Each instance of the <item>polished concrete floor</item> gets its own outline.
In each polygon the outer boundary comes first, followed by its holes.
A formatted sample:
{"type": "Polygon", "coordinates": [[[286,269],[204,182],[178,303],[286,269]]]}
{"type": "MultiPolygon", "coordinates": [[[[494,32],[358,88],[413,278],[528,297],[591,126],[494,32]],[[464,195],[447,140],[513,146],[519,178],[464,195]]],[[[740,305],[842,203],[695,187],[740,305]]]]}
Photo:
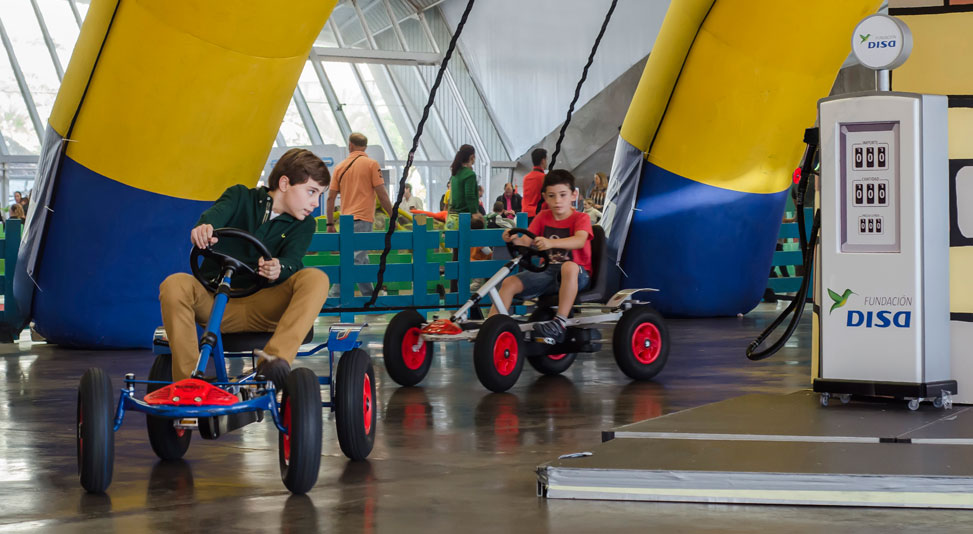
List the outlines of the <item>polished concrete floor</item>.
{"type": "MultiPolygon", "coordinates": [[[[215,441],[194,440],[184,462],[159,463],[148,445],[142,414],[130,414],[116,436],[115,475],[107,495],[86,495],[77,481],[74,426],[77,381],[87,366],[106,368],[117,387],[126,371],[145,377],[154,356],[148,351],[92,352],[26,343],[0,346],[0,531],[61,532],[456,532],[672,532],[841,532],[966,531],[969,514],[928,510],[878,510],[539,500],[535,495],[535,466],[561,454],[582,451],[600,442],[602,430],[747,393],[788,393],[809,386],[809,321],[807,314],[796,335],[776,357],[756,364],[745,359],[744,348],[780,309],[766,304],[744,317],[706,320],[670,320],[672,342],[668,365],[653,383],[632,383],[617,369],[608,347],[597,355],[583,355],[563,377],[542,377],[526,365],[518,385],[505,394],[489,394],[474,377],[471,345],[436,345],[436,362],[421,387],[400,388],[386,376],[381,357],[382,326],[370,328],[365,339],[378,375],[379,423],[375,449],[367,462],[350,463],[338,449],[332,415],[326,414],[324,448],[318,485],[306,496],[291,496],[281,484],[277,462],[277,433],[268,422],[250,426],[215,441]]],[[[300,363],[326,374],[327,359],[310,357],[300,363]]]]}

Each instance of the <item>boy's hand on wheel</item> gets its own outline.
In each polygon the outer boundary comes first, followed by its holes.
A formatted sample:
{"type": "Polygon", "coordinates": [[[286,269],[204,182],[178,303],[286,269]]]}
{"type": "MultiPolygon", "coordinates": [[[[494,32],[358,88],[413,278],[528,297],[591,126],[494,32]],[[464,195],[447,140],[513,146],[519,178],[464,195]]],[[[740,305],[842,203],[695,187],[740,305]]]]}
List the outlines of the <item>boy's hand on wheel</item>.
{"type": "Polygon", "coordinates": [[[513,238],[511,235],[510,229],[506,229],[502,234],[502,238],[505,242],[510,243],[513,238]]]}
{"type": "Polygon", "coordinates": [[[191,241],[193,245],[201,249],[205,249],[209,246],[218,242],[217,238],[213,236],[214,229],[212,225],[207,224],[203,224],[194,228],[191,232],[191,241]]]}
{"type": "Polygon", "coordinates": [[[258,273],[272,282],[276,280],[279,276],[281,271],[281,265],[279,259],[273,258],[270,260],[265,260],[262,258],[258,258],[258,273]]]}
{"type": "Polygon", "coordinates": [[[541,251],[546,250],[552,248],[548,239],[540,236],[533,240],[533,247],[537,250],[541,251]]]}

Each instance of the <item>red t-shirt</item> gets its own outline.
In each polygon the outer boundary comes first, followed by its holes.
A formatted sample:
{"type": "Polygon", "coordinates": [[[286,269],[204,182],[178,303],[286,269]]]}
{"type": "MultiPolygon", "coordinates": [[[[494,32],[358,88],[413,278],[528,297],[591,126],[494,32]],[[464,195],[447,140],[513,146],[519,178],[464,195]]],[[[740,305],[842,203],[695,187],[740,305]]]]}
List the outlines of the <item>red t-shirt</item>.
{"type": "Polygon", "coordinates": [[[574,210],[569,217],[559,221],[554,218],[552,210],[543,210],[537,214],[529,226],[529,230],[536,235],[551,239],[555,239],[572,237],[579,231],[584,231],[589,235],[582,249],[570,250],[571,256],[567,256],[569,251],[562,249],[550,249],[552,263],[562,263],[569,260],[573,261],[583,268],[590,275],[592,271],[591,246],[591,241],[593,237],[593,231],[589,215],[574,210]]]}
{"type": "Polygon", "coordinates": [[[529,217],[535,217],[541,197],[540,191],[544,180],[545,175],[543,171],[540,167],[534,167],[532,171],[524,176],[523,194],[522,207],[529,217]]]}

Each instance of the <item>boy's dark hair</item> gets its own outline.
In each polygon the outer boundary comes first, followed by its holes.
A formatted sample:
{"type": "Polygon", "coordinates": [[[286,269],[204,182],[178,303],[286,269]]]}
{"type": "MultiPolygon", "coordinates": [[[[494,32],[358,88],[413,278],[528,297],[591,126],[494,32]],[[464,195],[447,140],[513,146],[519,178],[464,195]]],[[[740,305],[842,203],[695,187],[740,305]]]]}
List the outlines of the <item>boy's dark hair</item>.
{"type": "Polygon", "coordinates": [[[471,217],[471,229],[485,229],[485,219],[481,214],[477,213],[471,217]]]}
{"type": "Polygon", "coordinates": [[[575,191],[575,177],[568,170],[558,169],[550,172],[545,176],[541,190],[542,195],[548,187],[561,184],[566,185],[571,191],[575,191]]]}
{"type": "Polygon", "coordinates": [[[297,148],[292,148],[282,155],[273,168],[268,179],[268,186],[271,191],[278,190],[280,178],[286,175],[291,185],[297,185],[302,184],[312,179],[323,187],[328,187],[331,180],[330,172],[323,161],[309,150],[297,148]]]}
{"type": "Polygon", "coordinates": [[[462,168],[464,164],[468,163],[471,157],[475,155],[475,150],[473,146],[465,144],[460,147],[455,156],[450,168],[452,175],[455,176],[462,168]]]}
{"type": "Polygon", "coordinates": [[[547,153],[546,149],[540,148],[536,148],[531,153],[531,159],[534,166],[539,166],[544,159],[547,158],[547,153]]]}
{"type": "Polygon", "coordinates": [[[493,206],[493,212],[497,213],[501,213],[504,209],[504,203],[501,201],[496,201],[493,206]]]}

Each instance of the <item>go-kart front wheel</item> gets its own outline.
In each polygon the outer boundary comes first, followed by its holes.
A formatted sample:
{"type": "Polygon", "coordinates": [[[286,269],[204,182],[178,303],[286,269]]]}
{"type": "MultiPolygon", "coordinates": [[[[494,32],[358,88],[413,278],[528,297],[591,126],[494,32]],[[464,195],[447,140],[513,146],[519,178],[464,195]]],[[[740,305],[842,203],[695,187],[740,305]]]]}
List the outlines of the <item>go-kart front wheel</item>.
{"type": "MultiPolygon", "coordinates": [[[[149,441],[153,450],[160,459],[168,461],[181,459],[188,450],[192,436],[191,430],[174,428],[175,419],[156,417],[146,415],[146,424],[149,441]]],[[[149,381],[172,382],[172,359],[171,354],[162,354],[157,356],[150,370],[148,377],[149,381]]],[[[147,394],[162,388],[165,384],[147,384],[147,394]]]]}
{"type": "Polygon", "coordinates": [[[287,429],[287,433],[279,433],[279,462],[283,483],[293,494],[303,494],[310,490],[317,481],[319,469],[322,439],[322,418],[321,395],[319,381],[313,372],[306,368],[297,368],[288,375],[280,407],[281,424],[287,429]]]}
{"type": "Polygon", "coordinates": [[[374,370],[368,353],[361,349],[356,348],[343,354],[338,361],[335,384],[336,395],[334,400],[337,435],[342,452],[349,458],[356,461],[364,460],[370,453],[374,444],[376,428],[376,398],[374,370]]]}
{"type": "Polygon", "coordinates": [[[383,339],[383,354],[386,370],[391,378],[401,386],[412,386],[418,384],[427,374],[431,366],[433,351],[431,342],[420,343],[421,329],[425,319],[416,310],[405,310],[395,315],[389,323],[383,339]]]}
{"type": "Polygon", "coordinates": [[[474,367],[479,381],[488,389],[494,392],[503,392],[514,386],[523,368],[522,334],[518,323],[510,317],[503,315],[496,315],[487,319],[479,330],[474,343],[474,367]]]}
{"type": "Polygon", "coordinates": [[[113,406],[113,391],[110,379],[103,369],[91,368],[86,371],[82,377],[78,389],[76,431],[78,465],[81,485],[90,493],[103,493],[111,483],[113,472],[114,449],[113,406]]]}
{"type": "Polygon", "coordinates": [[[617,365],[629,377],[636,380],[649,380],[659,373],[666,364],[669,350],[669,334],[661,314],[646,304],[626,310],[616,325],[613,335],[613,350],[617,365]]]}

